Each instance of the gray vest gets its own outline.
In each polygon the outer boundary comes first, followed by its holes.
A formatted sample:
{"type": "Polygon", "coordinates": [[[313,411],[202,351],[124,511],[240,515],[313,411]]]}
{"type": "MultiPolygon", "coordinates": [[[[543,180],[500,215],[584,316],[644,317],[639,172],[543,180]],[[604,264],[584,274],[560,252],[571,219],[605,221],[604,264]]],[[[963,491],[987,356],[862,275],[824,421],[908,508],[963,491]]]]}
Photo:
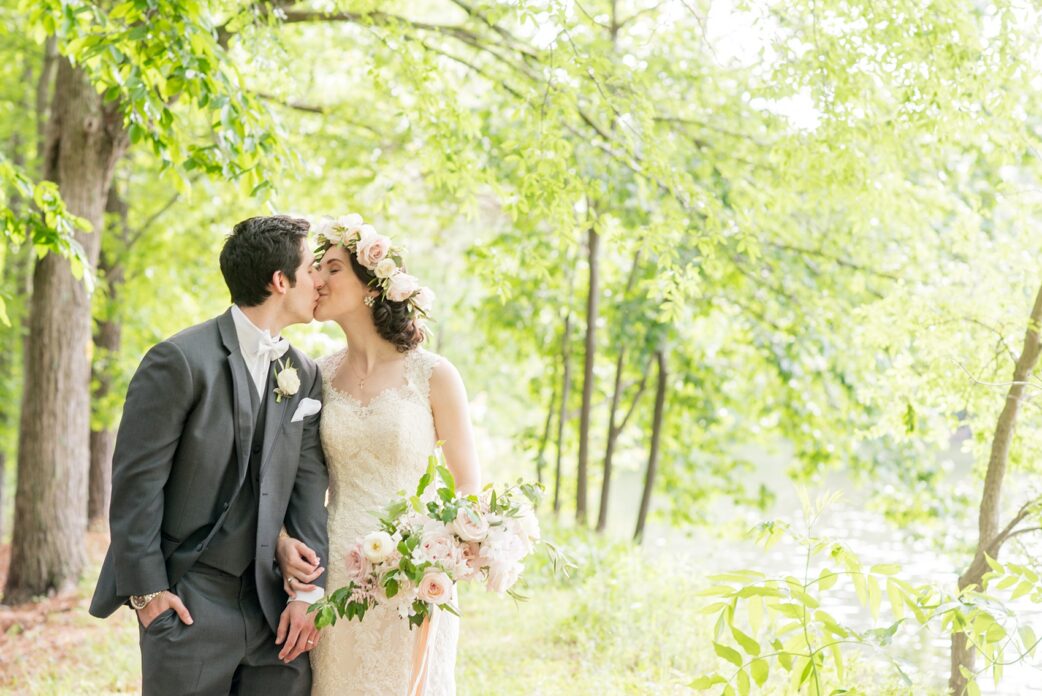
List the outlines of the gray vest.
{"type": "MultiPolygon", "coordinates": [[[[251,381],[249,390],[255,421],[247,474],[246,478],[232,502],[228,515],[206,549],[199,558],[199,562],[236,576],[243,575],[255,557],[259,499],[259,474],[265,430],[267,399],[258,397],[251,381]]],[[[238,452],[234,452],[228,470],[234,475],[238,452]]],[[[272,384],[272,371],[270,367],[266,384],[272,384]]]]}

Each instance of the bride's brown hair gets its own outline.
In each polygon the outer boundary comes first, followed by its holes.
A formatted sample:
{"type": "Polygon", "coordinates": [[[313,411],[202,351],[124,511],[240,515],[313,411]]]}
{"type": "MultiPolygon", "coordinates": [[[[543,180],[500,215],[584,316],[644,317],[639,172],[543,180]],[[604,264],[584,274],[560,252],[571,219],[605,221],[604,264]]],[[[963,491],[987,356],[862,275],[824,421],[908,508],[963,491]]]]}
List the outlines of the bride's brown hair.
{"type": "MultiPolygon", "coordinates": [[[[408,302],[397,302],[384,297],[383,293],[379,293],[375,296],[370,296],[372,300],[371,308],[374,324],[380,336],[394,345],[399,352],[405,353],[417,347],[425,338],[425,333],[418,323],[408,302]]],[[[346,253],[355,274],[366,287],[376,278],[374,274],[359,263],[354,253],[346,253]]]]}

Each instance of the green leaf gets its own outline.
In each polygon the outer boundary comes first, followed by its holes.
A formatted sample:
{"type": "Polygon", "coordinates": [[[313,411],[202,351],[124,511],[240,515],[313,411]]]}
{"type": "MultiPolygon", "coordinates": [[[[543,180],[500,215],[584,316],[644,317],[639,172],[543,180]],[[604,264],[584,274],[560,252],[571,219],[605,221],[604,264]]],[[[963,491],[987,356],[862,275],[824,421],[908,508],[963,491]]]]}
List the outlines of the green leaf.
{"type": "Polygon", "coordinates": [[[714,585],[695,592],[693,596],[730,596],[735,592],[733,587],[721,585],[714,585]]]}
{"type": "Polygon", "coordinates": [[[873,575],[868,575],[868,585],[869,607],[873,619],[878,618],[879,611],[881,603],[882,592],[877,578],[873,575]]]}
{"type": "Polygon", "coordinates": [[[758,597],[753,597],[746,602],[746,606],[750,628],[754,636],[758,635],[762,626],[763,610],[763,600],[758,597]]]}
{"type": "Polygon", "coordinates": [[[890,626],[884,629],[881,628],[866,630],[862,636],[872,640],[881,646],[885,646],[889,645],[892,639],[903,620],[897,621],[890,626]]]}
{"type": "Polygon", "coordinates": [[[844,663],[842,654],[839,643],[833,643],[828,647],[832,656],[837,678],[841,683],[844,679],[844,663]]]}
{"type": "Polygon", "coordinates": [[[750,691],[750,680],[748,674],[744,669],[740,669],[737,673],[738,693],[739,691],[740,696],[747,696],[750,691]]]}
{"type": "Polygon", "coordinates": [[[718,684],[722,684],[727,683],[727,679],[722,676],[714,673],[713,675],[701,676],[692,681],[688,687],[697,690],[707,690],[718,684]]]}
{"type": "Polygon", "coordinates": [[[887,564],[877,564],[870,567],[870,572],[885,575],[893,575],[900,572],[900,565],[891,563],[887,564]]]}
{"type": "Polygon", "coordinates": [[[723,644],[713,641],[714,650],[717,655],[738,667],[743,666],[743,660],[739,652],[723,644]]]}
{"type": "Polygon", "coordinates": [[[740,630],[732,624],[731,629],[733,635],[736,641],[746,653],[752,656],[756,656],[760,654],[761,649],[759,643],[750,636],[740,630]]]}
{"type": "Polygon", "coordinates": [[[1033,656],[1036,648],[1038,640],[1033,628],[1029,625],[1025,625],[1019,628],[1019,634],[1025,650],[1028,654],[1033,656]]]}
{"type": "Polygon", "coordinates": [[[1020,583],[1010,596],[1012,601],[1030,593],[1034,589],[1034,585],[1031,581],[1025,580],[1020,583]]]}
{"type": "Polygon", "coordinates": [[[829,569],[824,567],[819,574],[817,584],[821,592],[829,589],[835,585],[838,580],[838,575],[829,569]]]}
{"type": "Polygon", "coordinates": [[[438,474],[445,486],[450,492],[452,497],[454,497],[456,493],[456,485],[453,476],[448,468],[443,466],[438,466],[436,470],[438,474]]]}
{"type": "Polygon", "coordinates": [[[762,687],[768,678],[769,674],[769,664],[767,660],[761,658],[757,658],[750,663],[749,668],[751,675],[757,686],[762,687]]]}
{"type": "Polygon", "coordinates": [[[904,597],[899,586],[893,582],[891,577],[888,581],[886,587],[888,596],[894,616],[897,620],[903,618],[905,614],[904,597]]]}

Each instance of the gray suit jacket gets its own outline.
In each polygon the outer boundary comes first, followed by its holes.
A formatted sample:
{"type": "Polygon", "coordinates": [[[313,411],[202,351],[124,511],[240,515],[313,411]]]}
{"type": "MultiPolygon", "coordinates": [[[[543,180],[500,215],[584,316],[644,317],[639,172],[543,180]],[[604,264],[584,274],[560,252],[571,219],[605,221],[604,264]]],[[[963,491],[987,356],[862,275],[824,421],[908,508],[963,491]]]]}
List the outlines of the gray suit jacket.
{"type": "MultiPolygon", "coordinates": [[[[131,596],[171,588],[196,561],[222,524],[231,503],[246,479],[254,422],[249,389],[255,388],[241,355],[231,312],[185,330],[148,351],[129,386],[114,453],[110,519],[111,541],[90,607],[90,614],[107,618],[131,596]]],[[[260,472],[259,510],[255,552],[258,595],[267,620],[274,630],[287,600],[273,555],[281,525],[326,560],[328,548],[325,501],[328,478],[319,436],[320,413],[291,424],[292,415],[304,396],[321,401],[321,379],[316,363],[292,348],[285,355],[297,369],[301,385],[296,395],[276,403],[273,383],[261,397],[268,399],[260,472]]],[[[324,586],[324,576],[315,583],[324,586]]]]}

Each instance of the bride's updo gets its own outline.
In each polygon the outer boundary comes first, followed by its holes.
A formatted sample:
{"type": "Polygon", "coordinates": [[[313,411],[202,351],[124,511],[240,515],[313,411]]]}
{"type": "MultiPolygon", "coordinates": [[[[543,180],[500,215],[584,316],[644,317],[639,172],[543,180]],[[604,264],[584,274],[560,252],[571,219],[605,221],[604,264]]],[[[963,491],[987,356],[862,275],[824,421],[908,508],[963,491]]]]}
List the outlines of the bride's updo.
{"type": "MultiPolygon", "coordinates": [[[[417,347],[425,338],[425,334],[416,317],[413,309],[408,301],[397,302],[390,299],[383,293],[378,293],[372,300],[371,308],[374,324],[380,336],[395,346],[398,352],[405,353],[417,347]]],[[[368,286],[376,278],[375,274],[360,264],[355,254],[349,252],[348,257],[355,274],[364,285],[368,286]]]]}

